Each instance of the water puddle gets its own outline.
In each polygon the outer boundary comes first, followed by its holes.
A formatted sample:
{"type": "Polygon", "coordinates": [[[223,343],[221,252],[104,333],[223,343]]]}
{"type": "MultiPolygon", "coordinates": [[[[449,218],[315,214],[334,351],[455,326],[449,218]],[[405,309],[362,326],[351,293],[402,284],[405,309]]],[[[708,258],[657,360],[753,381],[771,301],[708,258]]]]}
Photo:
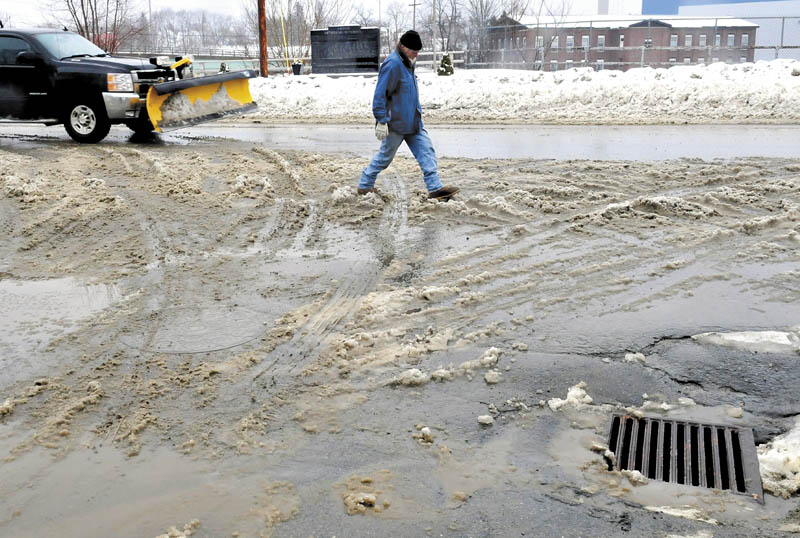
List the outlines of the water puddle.
{"type": "Polygon", "coordinates": [[[181,528],[195,520],[200,536],[230,536],[233,530],[253,537],[264,524],[249,512],[267,479],[260,475],[239,476],[164,448],[147,452],[143,458],[128,459],[115,448],[104,447],[73,452],[62,459],[54,459],[42,450],[36,450],[13,461],[2,464],[4,480],[0,487],[0,495],[4,500],[0,513],[0,536],[60,536],[66,538],[93,536],[129,536],[152,537],[164,533],[171,527],[181,528]]]}
{"type": "Polygon", "coordinates": [[[140,326],[132,325],[131,330],[133,334],[122,339],[126,345],[142,351],[166,353],[198,353],[225,350],[248,342],[263,334],[265,315],[246,308],[235,306],[210,306],[190,305],[167,308],[153,313],[147,323],[140,326]]]}
{"type": "Polygon", "coordinates": [[[122,298],[118,286],[102,284],[86,284],[82,281],[71,277],[57,279],[39,280],[22,280],[8,279],[0,280],[0,370],[6,369],[7,364],[12,361],[19,365],[19,361],[30,362],[32,356],[56,337],[72,330],[77,322],[101,311],[122,298]]]}

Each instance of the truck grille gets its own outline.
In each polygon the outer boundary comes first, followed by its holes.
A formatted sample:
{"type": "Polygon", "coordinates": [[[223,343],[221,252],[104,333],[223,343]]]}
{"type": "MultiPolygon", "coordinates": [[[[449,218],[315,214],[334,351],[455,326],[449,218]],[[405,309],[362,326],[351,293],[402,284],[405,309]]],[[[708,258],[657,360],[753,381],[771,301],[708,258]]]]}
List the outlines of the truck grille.
{"type": "Polygon", "coordinates": [[[169,71],[161,70],[143,70],[141,71],[134,71],[132,74],[134,78],[134,82],[145,82],[156,83],[171,79],[171,74],[169,71]]]}

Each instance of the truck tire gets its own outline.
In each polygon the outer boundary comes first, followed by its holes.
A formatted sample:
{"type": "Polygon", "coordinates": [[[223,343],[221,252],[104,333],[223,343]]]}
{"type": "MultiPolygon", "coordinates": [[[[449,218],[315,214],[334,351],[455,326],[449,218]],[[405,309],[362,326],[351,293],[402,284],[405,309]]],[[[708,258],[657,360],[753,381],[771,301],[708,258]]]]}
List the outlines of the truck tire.
{"type": "Polygon", "coordinates": [[[107,136],[111,125],[106,113],[104,105],[101,101],[82,99],[77,99],[66,107],[63,120],[66,131],[73,140],[80,143],[97,143],[107,136]]]}
{"type": "Polygon", "coordinates": [[[154,132],[154,128],[148,117],[143,118],[138,118],[135,120],[126,123],[127,127],[131,130],[137,135],[143,136],[148,135],[154,132]]]}

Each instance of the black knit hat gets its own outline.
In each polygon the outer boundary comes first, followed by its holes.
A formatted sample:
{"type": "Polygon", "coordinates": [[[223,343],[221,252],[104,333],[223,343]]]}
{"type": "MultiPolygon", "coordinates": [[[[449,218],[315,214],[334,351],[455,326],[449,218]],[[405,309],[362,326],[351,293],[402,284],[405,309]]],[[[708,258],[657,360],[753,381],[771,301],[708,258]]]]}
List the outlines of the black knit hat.
{"type": "Polygon", "coordinates": [[[419,33],[413,30],[409,30],[402,35],[400,39],[400,43],[409,49],[416,51],[420,51],[422,48],[422,42],[419,33]]]}

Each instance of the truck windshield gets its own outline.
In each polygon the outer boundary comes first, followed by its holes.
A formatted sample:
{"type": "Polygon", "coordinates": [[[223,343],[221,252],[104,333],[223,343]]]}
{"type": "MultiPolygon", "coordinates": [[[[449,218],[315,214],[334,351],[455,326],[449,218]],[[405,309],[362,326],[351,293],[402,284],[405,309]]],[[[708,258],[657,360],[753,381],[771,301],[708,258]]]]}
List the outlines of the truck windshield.
{"type": "Polygon", "coordinates": [[[77,34],[65,32],[54,32],[56,33],[37,34],[36,38],[47,51],[56,58],[62,59],[70,57],[87,56],[105,55],[104,51],[83,37],[77,34]]]}

